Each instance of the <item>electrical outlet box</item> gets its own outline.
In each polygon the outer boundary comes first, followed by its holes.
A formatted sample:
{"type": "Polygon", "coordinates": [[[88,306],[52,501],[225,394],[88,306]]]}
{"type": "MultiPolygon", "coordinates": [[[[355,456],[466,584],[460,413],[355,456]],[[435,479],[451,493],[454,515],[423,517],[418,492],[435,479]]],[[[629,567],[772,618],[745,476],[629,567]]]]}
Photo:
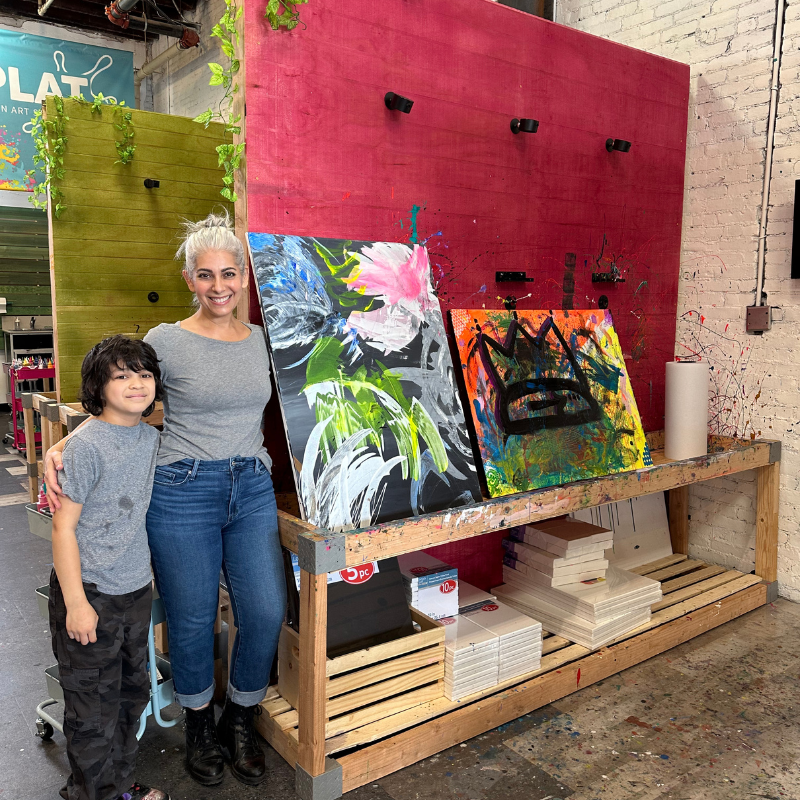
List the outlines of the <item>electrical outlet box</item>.
{"type": "Polygon", "coordinates": [[[749,306],[746,310],[746,333],[762,333],[770,330],[771,326],[771,306],[749,306]]]}

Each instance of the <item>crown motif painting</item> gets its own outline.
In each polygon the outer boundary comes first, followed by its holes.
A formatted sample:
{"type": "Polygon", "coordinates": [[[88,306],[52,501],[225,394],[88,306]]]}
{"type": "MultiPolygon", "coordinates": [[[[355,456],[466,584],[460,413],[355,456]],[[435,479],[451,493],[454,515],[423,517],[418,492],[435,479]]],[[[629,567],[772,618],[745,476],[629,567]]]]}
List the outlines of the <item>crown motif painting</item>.
{"type": "Polygon", "coordinates": [[[429,257],[424,247],[397,243],[348,241],[250,232],[248,239],[275,371],[301,509],[306,520],[326,530],[348,530],[380,522],[471,504],[481,500],[480,486],[456,384],[441,311],[431,283],[429,257]]]}
{"type": "Polygon", "coordinates": [[[641,468],[651,463],[640,418],[610,313],[606,310],[570,311],[518,311],[452,310],[451,316],[489,493],[497,496],[641,468]]]}

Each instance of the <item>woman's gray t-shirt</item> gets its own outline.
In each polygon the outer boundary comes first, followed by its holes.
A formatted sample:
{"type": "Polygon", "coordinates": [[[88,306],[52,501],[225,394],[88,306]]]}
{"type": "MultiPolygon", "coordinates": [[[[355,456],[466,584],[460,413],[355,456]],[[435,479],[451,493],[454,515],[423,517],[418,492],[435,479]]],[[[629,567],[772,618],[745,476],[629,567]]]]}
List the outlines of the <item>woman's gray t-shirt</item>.
{"type": "Polygon", "coordinates": [[[164,323],[150,330],[144,338],[155,350],[159,360],[164,388],[164,425],[156,464],[163,466],[185,458],[204,460],[218,460],[236,457],[258,457],[269,470],[272,462],[263,443],[262,421],[264,409],[271,396],[269,361],[264,330],[248,323],[251,333],[246,339],[236,342],[215,340],[181,328],[179,323],[164,323]]]}

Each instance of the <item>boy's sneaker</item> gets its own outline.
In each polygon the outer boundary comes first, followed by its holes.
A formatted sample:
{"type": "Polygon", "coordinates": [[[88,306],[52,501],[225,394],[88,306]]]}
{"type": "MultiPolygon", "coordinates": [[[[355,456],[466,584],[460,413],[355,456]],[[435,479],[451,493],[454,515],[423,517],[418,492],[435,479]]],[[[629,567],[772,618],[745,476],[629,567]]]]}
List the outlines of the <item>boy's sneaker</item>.
{"type": "Polygon", "coordinates": [[[122,794],[119,800],[170,800],[169,795],[162,791],[157,789],[144,786],[138,783],[134,783],[127,792],[122,794]]]}

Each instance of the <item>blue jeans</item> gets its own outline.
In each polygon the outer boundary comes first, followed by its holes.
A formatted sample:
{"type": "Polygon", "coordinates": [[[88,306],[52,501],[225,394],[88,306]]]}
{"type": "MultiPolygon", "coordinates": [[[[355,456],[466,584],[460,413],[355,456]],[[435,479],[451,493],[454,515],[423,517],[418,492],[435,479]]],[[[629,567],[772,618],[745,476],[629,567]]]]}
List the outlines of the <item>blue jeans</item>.
{"type": "Polygon", "coordinates": [[[270,473],[259,459],[236,457],[224,460],[204,461],[185,459],[156,469],[152,497],[147,516],[147,529],[157,587],[164,604],[168,628],[169,652],[178,703],[185,707],[198,708],[211,701],[214,691],[214,625],[217,615],[220,568],[224,571],[237,630],[229,665],[228,698],[241,705],[253,706],[264,698],[285,612],[286,590],[277,524],[277,509],[270,473]]]}

